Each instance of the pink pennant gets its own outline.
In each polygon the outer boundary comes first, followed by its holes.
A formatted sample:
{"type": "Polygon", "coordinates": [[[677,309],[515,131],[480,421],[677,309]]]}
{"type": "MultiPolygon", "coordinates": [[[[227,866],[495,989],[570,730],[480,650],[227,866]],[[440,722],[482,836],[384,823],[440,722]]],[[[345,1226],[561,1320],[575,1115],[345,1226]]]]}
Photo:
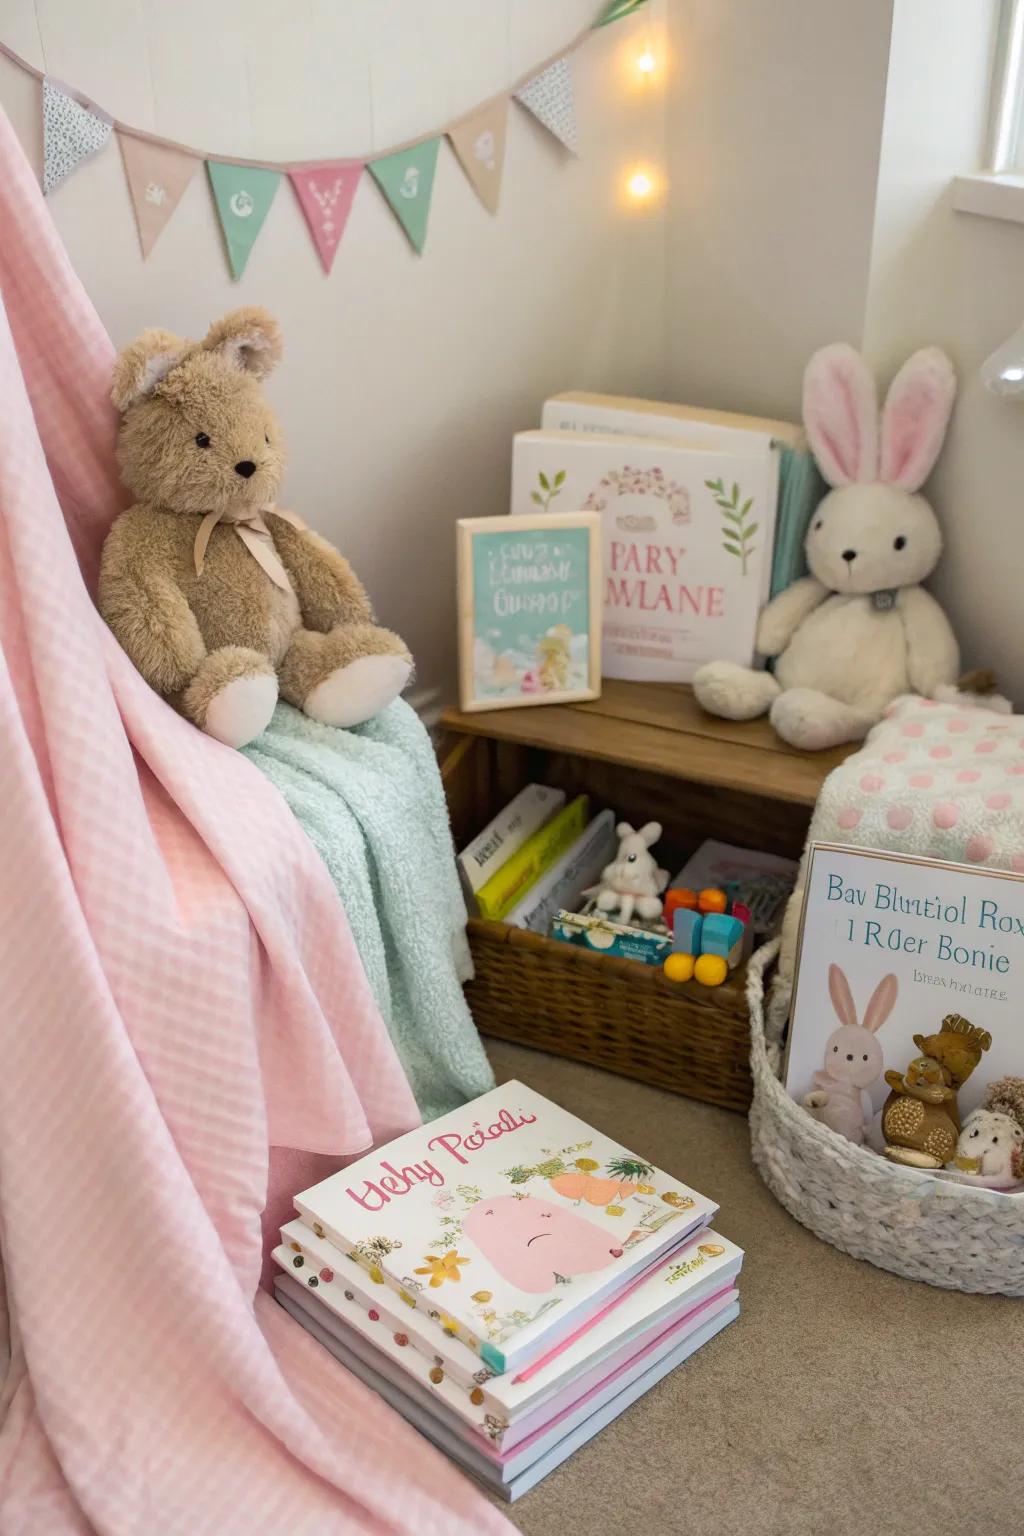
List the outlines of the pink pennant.
{"type": "Polygon", "coordinates": [[[326,273],[330,272],[341,239],[364,166],[360,163],[342,162],[325,162],[293,170],[289,174],[326,273]]]}

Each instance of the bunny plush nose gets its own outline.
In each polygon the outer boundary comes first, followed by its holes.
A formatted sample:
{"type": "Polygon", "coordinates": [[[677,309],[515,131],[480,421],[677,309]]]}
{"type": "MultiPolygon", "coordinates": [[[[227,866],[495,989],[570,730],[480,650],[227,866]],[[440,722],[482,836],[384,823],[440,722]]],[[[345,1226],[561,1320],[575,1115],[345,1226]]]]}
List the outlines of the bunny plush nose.
{"type": "Polygon", "coordinates": [[[856,559],[857,551],[848,549],[842,552],[842,556],[843,560],[850,564],[856,559]]]}
{"type": "Polygon", "coordinates": [[[247,479],[255,473],[256,465],[253,461],[246,460],[238,462],[234,467],[237,474],[247,479]]]}
{"type": "Polygon", "coordinates": [[[847,1053],[846,1059],[851,1062],[852,1062],[854,1058],[852,1053],[847,1053]]]}

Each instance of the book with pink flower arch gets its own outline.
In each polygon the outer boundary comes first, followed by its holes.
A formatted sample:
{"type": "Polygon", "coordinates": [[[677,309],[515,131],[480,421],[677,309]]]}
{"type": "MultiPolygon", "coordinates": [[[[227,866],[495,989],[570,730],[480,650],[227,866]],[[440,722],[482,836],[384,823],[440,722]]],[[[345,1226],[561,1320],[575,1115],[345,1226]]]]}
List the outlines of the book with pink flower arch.
{"type": "MultiPolygon", "coordinates": [[[[602,668],[604,676],[636,681],[686,682],[705,661],[725,659],[749,666],[754,660],[757,618],[770,586],[779,480],[779,448],[768,432],[731,430],[688,421],[689,436],[625,435],[617,431],[550,428],[520,432],[514,438],[510,514],[519,515],[536,503],[544,510],[583,511],[601,515],[604,554],[602,668]],[[558,500],[549,508],[536,487],[558,482],[558,500]]],[[[610,426],[617,415],[609,408],[601,425],[610,426]]]]}
{"type": "Polygon", "coordinates": [[[294,1199],[304,1224],[361,1264],[372,1283],[391,1288],[405,1304],[424,1313],[440,1331],[467,1344],[495,1374],[525,1368],[604,1316],[647,1273],[714,1217],[716,1204],[524,1085],[513,1081],[373,1152],[294,1199]]]}

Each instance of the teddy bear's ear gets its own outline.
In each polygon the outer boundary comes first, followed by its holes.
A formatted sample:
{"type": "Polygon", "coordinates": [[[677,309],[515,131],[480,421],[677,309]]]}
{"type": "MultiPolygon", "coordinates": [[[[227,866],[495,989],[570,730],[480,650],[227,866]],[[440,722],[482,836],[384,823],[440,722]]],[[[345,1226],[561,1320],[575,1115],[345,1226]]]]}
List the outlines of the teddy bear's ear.
{"type": "Polygon", "coordinates": [[[280,360],[282,348],[281,330],[277,322],[263,307],[251,306],[231,311],[213,324],[202,344],[203,349],[216,352],[225,357],[241,370],[261,378],[270,373],[280,360]]]}
{"type": "Polygon", "coordinates": [[[110,398],[121,413],[151,393],[181,359],[187,348],[187,343],[171,333],[160,329],[148,329],[122,350],[116,361],[110,398]]]}

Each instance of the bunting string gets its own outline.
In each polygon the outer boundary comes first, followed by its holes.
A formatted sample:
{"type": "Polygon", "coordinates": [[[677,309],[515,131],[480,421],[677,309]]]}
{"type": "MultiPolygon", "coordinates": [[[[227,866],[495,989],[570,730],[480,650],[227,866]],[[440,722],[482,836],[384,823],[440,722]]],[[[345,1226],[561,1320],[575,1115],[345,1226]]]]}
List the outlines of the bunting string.
{"type": "Polygon", "coordinates": [[[595,22],[581,29],[568,43],[515,80],[506,90],[485,100],[436,129],[366,154],[308,161],[280,161],[210,153],[114,118],[80,91],[48,76],[0,40],[0,55],[41,82],[44,156],[43,189],[47,196],[87,159],[103,151],[113,133],[118,139],[144,260],[171,218],[199,166],[204,163],[233,277],[240,279],[283,177],[289,178],[326,275],[331,270],[363,171],[370,172],[417,255],[423,251],[440,142],[447,138],[467,178],[487,211],[498,212],[504,162],[509,101],[516,100],[573,156],[578,150],[570,59],[595,31],[638,9],[645,0],[609,0],[595,22]]]}

